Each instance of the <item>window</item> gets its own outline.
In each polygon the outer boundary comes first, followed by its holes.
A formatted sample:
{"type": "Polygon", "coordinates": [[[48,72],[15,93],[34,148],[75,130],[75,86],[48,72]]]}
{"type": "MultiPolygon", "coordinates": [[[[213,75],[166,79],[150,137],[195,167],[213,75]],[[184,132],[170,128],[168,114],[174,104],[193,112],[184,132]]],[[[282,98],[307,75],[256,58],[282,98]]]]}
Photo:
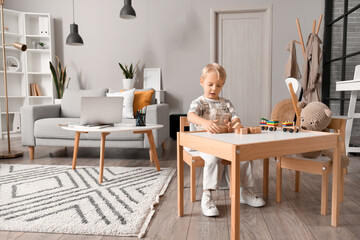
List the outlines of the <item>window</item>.
{"type": "MultiPolygon", "coordinates": [[[[353,78],[355,66],[360,64],[360,5],[359,0],[325,0],[325,20],[324,43],[323,68],[322,101],[329,106],[333,113],[333,115],[346,115],[347,113],[350,95],[350,92],[335,92],[336,87],[335,86],[337,81],[352,80],[353,78]]],[[[360,123],[359,119],[355,119],[353,129],[353,135],[360,136],[360,123]]],[[[360,112],[360,108],[355,111],[360,112]]]]}

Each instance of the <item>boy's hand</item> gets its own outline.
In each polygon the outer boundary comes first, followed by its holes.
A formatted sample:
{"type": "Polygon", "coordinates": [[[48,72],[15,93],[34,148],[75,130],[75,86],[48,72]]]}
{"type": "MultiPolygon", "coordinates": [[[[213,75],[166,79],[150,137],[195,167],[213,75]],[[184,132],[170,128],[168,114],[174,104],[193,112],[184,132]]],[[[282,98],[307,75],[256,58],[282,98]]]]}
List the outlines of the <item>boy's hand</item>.
{"type": "Polygon", "coordinates": [[[216,119],[218,120],[206,120],[202,125],[202,126],[207,132],[214,133],[219,133],[220,131],[219,126],[218,128],[217,122],[220,120],[216,119]]]}
{"type": "Polygon", "coordinates": [[[231,122],[230,122],[225,119],[224,122],[227,126],[228,128],[228,132],[230,133],[234,131],[235,130],[231,127],[233,126],[231,122]]]}

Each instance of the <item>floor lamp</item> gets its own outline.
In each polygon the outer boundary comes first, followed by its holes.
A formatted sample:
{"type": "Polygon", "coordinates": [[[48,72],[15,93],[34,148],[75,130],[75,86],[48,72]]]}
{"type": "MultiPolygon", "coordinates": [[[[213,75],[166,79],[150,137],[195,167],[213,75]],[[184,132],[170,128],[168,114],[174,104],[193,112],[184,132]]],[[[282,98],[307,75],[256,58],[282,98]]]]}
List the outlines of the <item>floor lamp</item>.
{"type": "Polygon", "coordinates": [[[10,44],[5,44],[4,27],[4,11],[3,13],[4,0],[0,0],[1,10],[1,21],[2,41],[3,58],[4,76],[4,83],[6,110],[6,114],[7,134],[8,150],[6,151],[0,152],[0,157],[1,159],[8,158],[13,158],[18,157],[23,155],[23,151],[11,150],[10,139],[9,115],[8,110],[8,101],[7,80],[7,76],[5,52],[5,47],[8,46],[12,46],[22,51],[26,51],[27,47],[25,44],[22,44],[17,42],[10,44]]]}

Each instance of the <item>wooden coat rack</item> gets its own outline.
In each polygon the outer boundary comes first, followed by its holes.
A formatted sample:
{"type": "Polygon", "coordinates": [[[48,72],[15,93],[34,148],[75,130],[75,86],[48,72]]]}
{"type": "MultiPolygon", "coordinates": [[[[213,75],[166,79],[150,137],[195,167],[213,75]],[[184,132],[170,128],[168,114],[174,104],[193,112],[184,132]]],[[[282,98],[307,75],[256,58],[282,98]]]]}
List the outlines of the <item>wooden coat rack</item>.
{"type": "MultiPolygon", "coordinates": [[[[289,88],[291,95],[292,103],[296,114],[295,117],[296,126],[299,126],[300,122],[299,120],[300,118],[300,110],[297,106],[298,102],[301,101],[303,92],[303,90],[301,87],[301,93],[300,91],[299,99],[297,98],[292,85],[293,84],[289,83],[289,88]]],[[[300,25],[299,19],[297,17],[296,19],[296,23],[300,41],[296,41],[295,39],[295,42],[301,45],[302,49],[303,57],[304,57],[304,61],[306,61],[306,57],[305,48],[304,42],[300,25]]],[[[319,17],[318,24],[316,28],[316,20],[313,20],[312,33],[316,33],[316,35],[318,35],[320,28],[323,16],[322,13],[319,17]]]]}

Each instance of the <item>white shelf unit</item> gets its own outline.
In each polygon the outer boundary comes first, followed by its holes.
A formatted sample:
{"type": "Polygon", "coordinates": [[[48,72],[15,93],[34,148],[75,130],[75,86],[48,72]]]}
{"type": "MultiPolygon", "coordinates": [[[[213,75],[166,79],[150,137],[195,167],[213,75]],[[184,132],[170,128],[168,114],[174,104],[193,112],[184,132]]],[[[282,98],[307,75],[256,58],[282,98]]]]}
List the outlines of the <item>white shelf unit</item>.
{"type": "MultiPolygon", "coordinates": [[[[18,60],[19,64],[19,68],[15,71],[7,66],[7,80],[10,132],[13,133],[18,133],[21,131],[20,126],[20,107],[29,105],[52,104],[54,97],[54,87],[49,65],[49,61],[53,61],[53,49],[51,25],[51,18],[49,14],[45,13],[35,13],[21,12],[12,10],[4,9],[5,41],[7,44],[15,42],[25,43],[27,46],[27,51],[23,52],[12,47],[6,47],[6,57],[11,56],[6,61],[10,61],[14,58],[18,60]],[[31,96],[30,84],[37,83],[43,96],[31,96]],[[45,43],[44,49],[38,45],[39,41],[45,43]]],[[[1,138],[6,136],[6,111],[5,100],[4,79],[3,62],[1,57],[0,74],[0,126],[1,138]]],[[[2,46],[0,46],[0,53],[2,57],[2,46]]]]}

